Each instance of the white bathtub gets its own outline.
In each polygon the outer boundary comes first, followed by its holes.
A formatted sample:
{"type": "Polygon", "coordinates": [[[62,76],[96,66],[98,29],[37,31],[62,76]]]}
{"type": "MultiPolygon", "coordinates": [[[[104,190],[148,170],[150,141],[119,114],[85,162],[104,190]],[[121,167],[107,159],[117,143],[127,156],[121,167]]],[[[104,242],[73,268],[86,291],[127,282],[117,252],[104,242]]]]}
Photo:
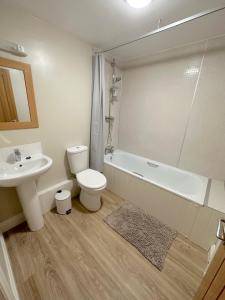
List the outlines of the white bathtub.
{"type": "Polygon", "coordinates": [[[137,177],[147,182],[171,192],[188,200],[190,200],[200,205],[204,205],[207,190],[208,178],[189,172],[180,169],[158,162],[119,150],[116,150],[113,154],[109,154],[105,155],[104,163],[137,177]]]}
{"type": "Polygon", "coordinates": [[[106,155],[104,161],[104,173],[107,179],[107,189],[124,199],[133,203],[141,208],[147,213],[155,217],[165,224],[173,228],[193,242],[207,250],[216,240],[216,231],[219,218],[225,218],[225,215],[207,206],[207,202],[210,195],[210,187],[211,181],[204,177],[157,162],[125,152],[120,150],[116,150],[113,155],[106,155]]]}

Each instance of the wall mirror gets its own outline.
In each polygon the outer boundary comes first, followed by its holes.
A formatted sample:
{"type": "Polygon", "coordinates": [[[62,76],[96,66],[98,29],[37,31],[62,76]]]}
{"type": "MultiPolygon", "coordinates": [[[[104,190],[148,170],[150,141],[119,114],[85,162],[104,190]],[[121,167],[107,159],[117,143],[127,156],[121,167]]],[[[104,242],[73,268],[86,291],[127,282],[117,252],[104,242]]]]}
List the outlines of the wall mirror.
{"type": "Polygon", "coordinates": [[[0,130],[21,129],[38,127],[38,121],[34,94],[32,76],[31,69],[30,65],[20,62],[3,58],[0,57],[0,130]]]}

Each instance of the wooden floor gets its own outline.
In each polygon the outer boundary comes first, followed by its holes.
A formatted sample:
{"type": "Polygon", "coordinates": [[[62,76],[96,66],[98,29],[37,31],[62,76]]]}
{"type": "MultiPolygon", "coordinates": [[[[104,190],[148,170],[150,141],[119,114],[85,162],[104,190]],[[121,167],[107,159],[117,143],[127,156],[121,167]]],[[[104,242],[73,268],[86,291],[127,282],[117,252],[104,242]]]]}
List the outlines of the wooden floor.
{"type": "Polygon", "coordinates": [[[90,213],[81,207],[78,201],[74,200],[74,208],[69,216],[61,216],[52,211],[45,215],[45,227],[38,232],[29,232],[25,223],[6,233],[5,237],[15,276],[21,300],[44,299],[64,300],[71,299],[80,300],[97,299],[104,300],[108,299],[123,300],[144,299],[151,300],[162,299],[179,300],[192,299],[201,279],[203,270],[206,265],[206,252],[179,235],[173,243],[167,256],[163,271],[159,271],[149,262],[132,246],[103,222],[103,218],[113,210],[121,205],[122,200],[107,191],[103,196],[103,207],[96,213],[90,213]]]}

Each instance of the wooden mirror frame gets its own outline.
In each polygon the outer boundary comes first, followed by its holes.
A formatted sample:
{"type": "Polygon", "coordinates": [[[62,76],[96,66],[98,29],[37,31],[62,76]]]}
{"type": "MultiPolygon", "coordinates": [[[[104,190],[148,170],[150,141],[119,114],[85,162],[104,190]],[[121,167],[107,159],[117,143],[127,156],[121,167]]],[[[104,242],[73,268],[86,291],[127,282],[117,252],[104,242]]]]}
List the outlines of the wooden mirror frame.
{"type": "Polygon", "coordinates": [[[23,72],[24,76],[26,90],[27,96],[28,104],[30,115],[30,121],[26,122],[0,122],[0,130],[9,130],[20,129],[33,128],[37,128],[38,126],[38,120],[36,107],[35,100],[33,85],[31,68],[29,64],[24,63],[0,57],[0,67],[5,67],[19,70],[23,72]]]}

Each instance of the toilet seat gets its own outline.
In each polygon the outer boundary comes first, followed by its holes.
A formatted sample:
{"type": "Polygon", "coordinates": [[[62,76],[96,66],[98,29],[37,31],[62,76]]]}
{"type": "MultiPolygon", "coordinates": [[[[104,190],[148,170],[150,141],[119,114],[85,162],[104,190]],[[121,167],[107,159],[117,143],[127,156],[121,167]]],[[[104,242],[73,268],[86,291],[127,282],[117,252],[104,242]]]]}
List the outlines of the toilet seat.
{"type": "Polygon", "coordinates": [[[87,169],[78,173],[76,177],[77,177],[78,184],[82,187],[81,188],[93,190],[100,190],[105,188],[106,186],[106,178],[104,175],[97,171],[91,169],[87,169]]]}

